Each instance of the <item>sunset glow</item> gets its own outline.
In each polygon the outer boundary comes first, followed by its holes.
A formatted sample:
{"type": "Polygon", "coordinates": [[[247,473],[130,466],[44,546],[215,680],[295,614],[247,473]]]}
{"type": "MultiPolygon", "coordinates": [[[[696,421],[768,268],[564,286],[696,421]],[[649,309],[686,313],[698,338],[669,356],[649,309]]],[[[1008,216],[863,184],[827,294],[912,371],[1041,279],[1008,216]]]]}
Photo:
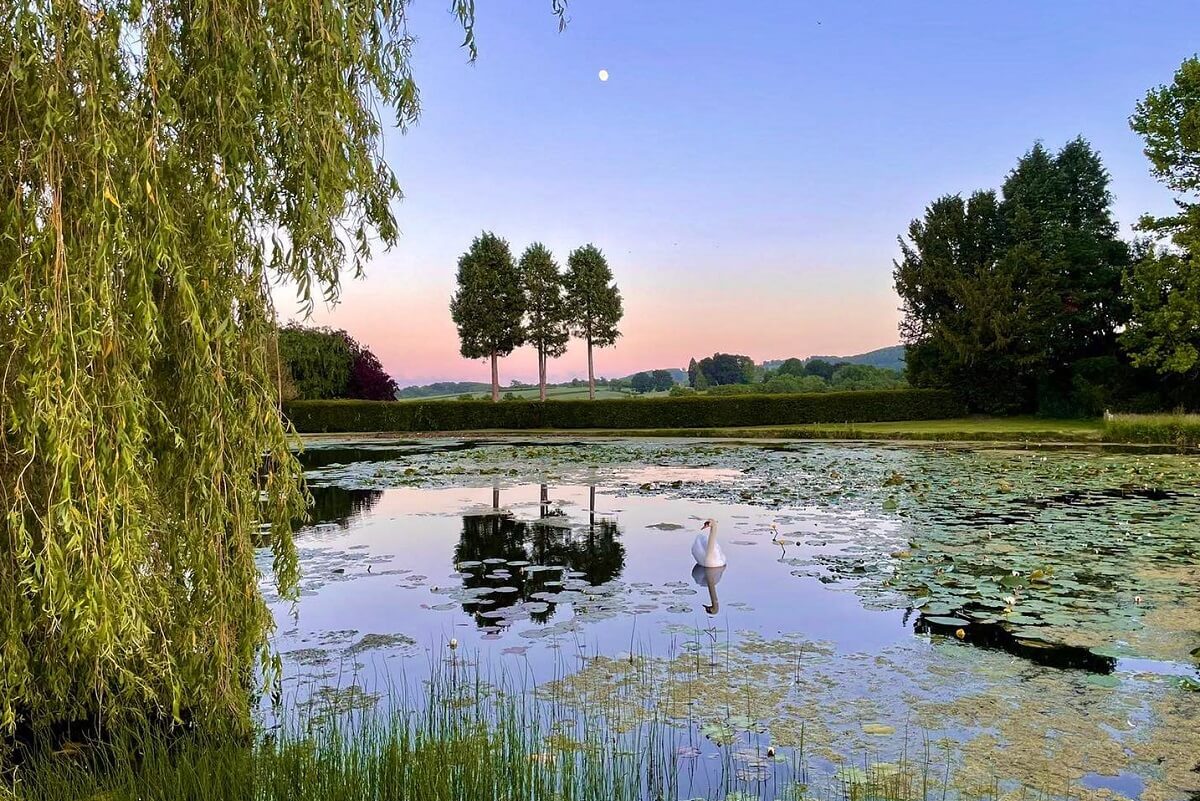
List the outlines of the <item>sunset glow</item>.
{"type": "MultiPolygon", "coordinates": [[[[933,197],[991,186],[1038,139],[1057,144],[1086,131],[1112,173],[1116,216],[1126,230],[1145,210],[1172,211],[1170,193],[1155,182],[1126,119],[1138,97],[1195,47],[1181,39],[1144,46],[1127,35],[1136,9],[1097,16],[1088,46],[1065,48],[1056,34],[1068,13],[1048,4],[966,9],[938,4],[867,13],[848,7],[823,14],[819,26],[799,7],[771,15],[730,15],[719,6],[701,6],[684,21],[651,3],[572,7],[572,25],[558,35],[536,7],[497,18],[474,66],[462,64],[455,24],[435,7],[413,6],[423,33],[413,60],[425,103],[420,123],[403,135],[389,131],[386,152],[406,195],[395,209],[402,236],[395,248],[370,262],[365,281],[346,281],[337,309],[318,308],[310,322],[344,328],[371,347],[401,384],[489,378],[488,365],[463,359],[448,310],[457,259],[482,229],[508,239],[515,256],[534,240],[546,243],[562,266],[570,250],[591,241],[605,252],[624,299],[623,336],[615,347],[597,351],[597,375],[616,377],[647,369],[686,366],[689,359],[722,351],[743,353],[757,360],[814,355],[849,355],[898,343],[899,301],[891,285],[897,238],[933,197]],[[1114,71],[1111,48],[1139,49],[1114,71]],[[620,60],[623,79],[609,86],[607,69],[620,60]],[[722,43],[723,59],[711,60],[705,43],[722,43]],[[1017,39],[1024,57],[1008,59],[1017,39]]],[[[525,349],[501,361],[501,381],[535,379],[537,358],[525,349]]],[[[566,356],[548,365],[554,382],[586,374],[584,349],[574,342],[566,356]]],[[[280,286],[275,299],[285,320],[297,314],[291,290],[280,286]]]]}

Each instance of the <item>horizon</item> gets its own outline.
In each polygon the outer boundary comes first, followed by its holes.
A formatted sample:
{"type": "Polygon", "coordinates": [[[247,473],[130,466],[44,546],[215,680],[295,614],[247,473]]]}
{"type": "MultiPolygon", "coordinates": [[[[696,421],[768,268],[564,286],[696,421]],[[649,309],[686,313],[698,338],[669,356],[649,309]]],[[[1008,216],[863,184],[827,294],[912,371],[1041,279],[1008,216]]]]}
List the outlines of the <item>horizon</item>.
{"type": "MultiPolygon", "coordinates": [[[[1113,210],[1126,238],[1139,215],[1172,211],[1172,193],[1155,180],[1127,118],[1148,89],[1167,81],[1180,61],[1198,50],[1188,34],[1196,8],[1180,1],[1159,6],[1153,19],[1124,4],[1016,3],[997,9],[938,2],[915,8],[874,10],[858,4],[820,9],[794,7],[745,19],[714,3],[698,3],[684,20],[670,11],[623,0],[599,7],[570,6],[571,22],[562,34],[543,5],[479,13],[479,60],[467,65],[456,21],[435,3],[410,8],[414,29],[422,32],[413,67],[426,103],[420,123],[406,133],[387,132],[385,151],[406,195],[395,208],[401,233],[397,247],[372,259],[365,281],[346,281],[338,307],[318,306],[306,324],[344,328],[371,349],[400,384],[489,380],[486,363],[462,359],[448,309],[457,258],[484,228],[510,241],[515,257],[533,240],[547,243],[562,266],[570,249],[592,241],[606,253],[626,304],[617,346],[596,351],[596,375],[622,376],[720,352],[744,353],[759,361],[808,354],[853,355],[898,344],[899,301],[891,284],[897,238],[936,196],[998,187],[1007,172],[1037,140],[1054,149],[1081,134],[1099,151],[1112,178],[1113,210]]],[[[585,350],[574,340],[565,357],[549,362],[548,380],[556,383],[586,376],[585,350]]],[[[501,384],[536,379],[536,356],[523,347],[501,361],[501,384]]],[[[298,319],[290,288],[278,286],[274,295],[282,320],[298,319]]]]}
{"type": "MultiPolygon", "coordinates": [[[[854,359],[894,347],[903,347],[902,343],[857,353],[845,354],[817,354],[771,357],[760,359],[751,357],[757,366],[762,366],[772,362],[781,362],[791,358],[798,358],[805,362],[817,359],[854,359]]],[[[687,374],[688,364],[678,366],[665,366],[659,365],[640,368],[629,373],[611,374],[596,373],[596,381],[628,378],[638,373],[659,370],[677,370],[687,374]]],[[[405,383],[397,382],[398,389],[402,390],[442,383],[477,383],[490,386],[490,381],[470,379],[436,379],[417,383],[405,383]]],[[[501,382],[501,388],[511,386],[511,380],[519,380],[522,387],[538,387],[536,375],[532,380],[512,379],[508,382],[501,382]]],[[[548,385],[569,383],[577,379],[587,382],[587,375],[556,381],[548,381],[548,385]]],[[[698,361],[702,358],[717,355],[713,353],[695,357],[698,361]]]]}

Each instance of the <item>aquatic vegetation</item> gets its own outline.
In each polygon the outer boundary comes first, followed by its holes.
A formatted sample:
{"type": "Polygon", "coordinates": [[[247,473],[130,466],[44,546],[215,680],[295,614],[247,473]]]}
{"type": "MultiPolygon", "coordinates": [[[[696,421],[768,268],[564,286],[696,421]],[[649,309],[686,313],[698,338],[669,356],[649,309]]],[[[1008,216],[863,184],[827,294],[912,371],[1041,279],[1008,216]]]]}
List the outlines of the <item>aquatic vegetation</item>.
{"type": "Polygon", "coordinates": [[[294,625],[279,624],[286,689],[300,700],[362,716],[374,708],[369,678],[420,677],[444,667],[513,671],[529,683],[519,692],[556,711],[555,743],[579,742],[565,727],[582,715],[619,740],[657,729],[676,740],[668,756],[683,776],[709,776],[692,795],[773,798],[804,796],[922,798],[933,792],[957,798],[1181,798],[1197,785],[1196,652],[1200,647],[1200,463],[1181,456],[1133,452],[767,443],[607,441],[589,443],[518,441],[387,446],[392,458],[357,464],[326,460],[308,474],[316,492],[383,492],[346,527],[336,518],[301,531],[302,595],[294,625]],[[709,515],[729,526],[730,571],[719,586],[686,576],[688,540],[709,515]],[[322,622],[411,637],[413,645],[346,654],[365,635],[312,629],[313,611],[322,622]],[[305,688],[321,682],[346,695],[305,688]]]}
{"type": "MultiPolygon", "coordinates": [[[[683,653],[674,659],[594,657],[581,669],[535,691],[517,678],[452,661],[441,664],[427,680],[380,697],[357,686],[319,693],[306,705],[281,712],[282,725],[245,740],[144,732],[102,745],[80,742],[21,764],[6,790],[16,801],[179,801],[202,798],[206,801],[362,801],[398,798],[440,799],[509,798],[554,801],[617,799],[678,799],[923,801],[927,799],[1118,799],[1130,796],[1106,789],[1105,778],[1117,779],[1138,763],[1154,763],[1137,788],[1147,801],[1180,797],[1194,787],[1192,767],[1200,740],[1194,703],[1170,683],[1155,684],[1156,701],[1144,711],[1100,688],[1078,687],[1079,698],[1062,709],[1047,709],[1041,698],[1069,673],[1033,683],[1009,696],[966,691],[895,712],[850,693],[879,689],[870,682],[852,689],[847,683],[864,679],[864,671],[819,643],[740,636],[703,654],[683,653]],[[966,736],[963,722],[981,714],[994,723],[988,731],[966,736]],[[1171,727],[1149,731],[1142,715],[1162,716],[1171,727]],[[936,728],[924,722],[941,705],[936,728]]],[[[945,682],[925,664],[893,666],[900,681],[945,682]]],[[[678,626],[672,631],[690,641],[712,641],[711,632],[678,626]]]]}
{"type": "Polygon", "coordinates": [[[878,524],[825,528],[825,551],[792,558],[798,574],[854,584],[870,605],[896,606],[899,590],[930,626],[962,630],[969,640],[983,627],[999,627],[1027,646],[1111,647],[1118,641],[1140,640],[1138,655],[1174,659],[1180,655],[1140,636],[1146,615],[1168,609],[1193,610],[1200,601],[1200,584],[1158,577],[1157,569],[1193,559],[1200,551],[1200,463],[1171,456],[1099,452],[1075,453],[952,448],[866,447],[710,443],[667,449],[654,442],[496,443],[437,452],[429,446],[394,461],[316,469],[309,474],[311,482],[360,487],[404,483],[431,486],[502,480],[513,484],[531,480],[603,482],[621,494],[660,495],[785,508],[831,509],[844,517],[865,513],[878,524]],[[672,480],[646,481],[647,470],[674,471],[672,480]]]}
{"type": "Polygon", "coordinates": [[[674,657],[591,658],[584,667],[539,690],[546,697],[603,715],[622,731],[661,720],[696,731],[717,748],[768,747],[802,753],[809,779],[831,773],[861,778],[849,754],[868,754],[872,764],[906,764],[916,747],[929,748],[926,767],[949,778],[946,788],[958,797],[987,797],[995,787],[1045,798],[1099,791],[1106,777],[1135,776],[1142,799],[1176,798],[1200,788],[1195,769],[1200,748],[1200,708],[1189,695],[1189,681],[1146,673],[1118,679],[1055,670],[1026,675],[1021,682],[1006,682],[999,693],[993,684],[1013,669],[1012,657],[948,642],[919,658],[907,650],[888,650],[866,660],[791,636],[771,640],[743,631],[729,642],[710,633],[681,626],[669,630],[691,637],[674,657]],[[1113,692],[1122,683],[1137,685],[1135,693],[1113,692]]]}

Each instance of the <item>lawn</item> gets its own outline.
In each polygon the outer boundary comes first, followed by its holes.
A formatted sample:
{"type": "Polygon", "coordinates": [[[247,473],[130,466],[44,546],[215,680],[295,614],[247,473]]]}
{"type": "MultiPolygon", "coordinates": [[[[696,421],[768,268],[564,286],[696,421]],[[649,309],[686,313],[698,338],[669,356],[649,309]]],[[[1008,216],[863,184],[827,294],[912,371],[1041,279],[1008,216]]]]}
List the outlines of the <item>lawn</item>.
{"type": "MultiPolygon", "coordinates": [[[[635,437],[659,437],[821,439],[1029,442],[1090,442],[1119,441],[1106,435],[1104,423],[1101,419],[1053,419],[1030,417],[999,418],[977,416],[972,417],[918,421],[875,422],[846,424],[809,424],[751,427],[619,429],[533,429],[516,431],[490,430],[476,433],[491,435],[602,437],[626,436],[635,437]]],[[[337,440],[346,439],[346,434],[305,434],[305,441],[337,440]]],[[[445,432],[405,433],[409,437],[446,436],[445,432]]],[[[351,434],[354,438],[372,438],[372,433],[351,434]]],[[[380,432],[377,436],[394,436],[380,432]]]]}
{"type": "Polygon", "coordinates": [[[670,436],[753,438],[930,440],[936,441],[1103,442],[1104,422],[1098,419],[1051,419],[1028,416],[1003,418],[977,416],[961,418],[915,421],[873,422],[842,424],[812,424],[748,427],[672,429],[574,432],[607,435],[670,436]]]}
{"type": "MultiPolygon", "coordinates": [[[[711,428],[584,429],[528,429],[509,431],[497,429],[473,432],[486,435],[601,437],[671,437],[749,439],[817,439],[976,442],[1098,443],[1172,446],[1189,449],[1200,446],[1200,415],[1119,415],[1106,422],[1101,419],[1054,419],[1029,416],[1000,418],[981,416],[915,421],[873,422],[841,424],[809,424],[711,428]]],[[[306,434],[304,440],[345,439],[345,434],[306,434]]],[[[404,434],[409,437],[445,436],[447,432],[419,432],[404,434]]],[[[381,432],[376,435],[365,433],[352,435],[355,439],[394,435],[381,432]]]]}

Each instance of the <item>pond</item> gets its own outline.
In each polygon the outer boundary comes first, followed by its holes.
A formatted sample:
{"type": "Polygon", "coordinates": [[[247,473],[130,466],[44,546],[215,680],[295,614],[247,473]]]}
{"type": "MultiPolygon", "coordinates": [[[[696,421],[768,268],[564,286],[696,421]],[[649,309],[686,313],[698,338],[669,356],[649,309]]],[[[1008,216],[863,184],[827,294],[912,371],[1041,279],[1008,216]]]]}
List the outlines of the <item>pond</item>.
{"type": "Polygon", "coordinates": [[[418,685],[447,664],[507,678],[532,696],[605,718],[616,733],[665,722],[678,736],[672,743],[682,797],[778,798],[789,787],[831,779],[849,793],[862,770],[907,764],[918,751],[952,797],[1188,798],[1200,789],[1200,467],[1195,457],[1095,450],[1025,450],[983,447],[667,440],[536,440],[326,442],[309,444],[302,457],[315,504],[311,522],[297,534],[302,573],[299,601],[288,603],[263,584],[278,619],[277,642],[289,697],[359,709],[386,702],[397,687],[418,685]],[[688,549],[709,518],[729,561],[725,568],[697,568],[688,549]]]}

